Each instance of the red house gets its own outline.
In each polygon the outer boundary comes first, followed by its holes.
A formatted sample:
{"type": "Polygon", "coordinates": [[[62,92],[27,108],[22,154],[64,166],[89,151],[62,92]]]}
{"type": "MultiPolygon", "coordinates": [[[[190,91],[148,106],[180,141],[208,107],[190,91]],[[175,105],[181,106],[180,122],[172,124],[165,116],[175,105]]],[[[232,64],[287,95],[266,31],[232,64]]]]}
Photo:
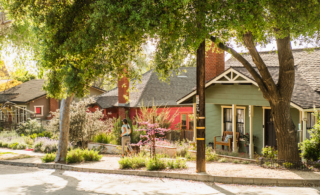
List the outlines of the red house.
{"type": "MultiPolygon", "coordinates": [[[[128,79],[124,77],[118,81],[118,87],[115,88],[97,97],[96,104],[93,108],[99,107],[100,109],[104,109],[105,118],[116,117],[125,118],[125,112],[128,111],[131,119],[135,117],[136,113],[139,112],[141,105],[149,107],[153,105],[160,107],[159,112],[161,111],[161,108],[166,107],[170,108],[172,115],[178,110],[179,114],[174,121],[171,128],[173,128],[176,124],[180,123],[183,129],[193,130],[193,104],[182,105],[178,105],[176,101],[191,91],[196,85],[196,67],[181,67],[182,72],[179,76],[174,72],[171,74],[169,83],[160,81],[156,72],[151,70],[142,75],[141,83],[135,83],[135,89],[129,93],[128,88],[133,82],[129,83],[128,79]],[[125,97],[130,97],[128,102],[125,97]]],[[[224,52],[216,53],[211,51],[207,51],[206,64],[206,80],[209,80],[224,71],[224,52]]]]}

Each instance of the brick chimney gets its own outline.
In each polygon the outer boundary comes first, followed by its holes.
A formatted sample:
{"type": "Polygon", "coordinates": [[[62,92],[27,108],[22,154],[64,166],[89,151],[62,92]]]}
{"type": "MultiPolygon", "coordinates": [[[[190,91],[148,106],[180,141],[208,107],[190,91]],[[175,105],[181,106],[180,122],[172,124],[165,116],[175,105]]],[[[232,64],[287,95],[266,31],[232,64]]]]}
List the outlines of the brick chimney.
{"type": "Polygon", "coordinates": [[[214,48],[214,43],[212,43],[210,50],[206,53],[205,66],[205,80],[206,82],[212,79],[223,72],[225,69],[225,52],[217,48],[214,48]]]}
{"type": "MultiPolygon", "coordinates": [[[[123,75],[122,78],[118,79],[118,105],[119,103],[118,113],[119,117],[124,118],[126,118],[125,111],[126,111],[125,107],[126,107],[128,102],[126,98],[129,98],[129,90],[128,92],[129,86],[129,81],[127,77],[123,75]]],[[[126,71],[125,69],[124,71],[126,71]]]]}
{"type": "MultiPolygon", "coordinates": [[[[54,112],[58,109],[59,109],[59,101],[53,98],[49,98],[49,112],[54,112]]],[[[46,118],[48,119],[52,119],[53,117],[54,116],[50,113],[48,117],[46,118]]]]}

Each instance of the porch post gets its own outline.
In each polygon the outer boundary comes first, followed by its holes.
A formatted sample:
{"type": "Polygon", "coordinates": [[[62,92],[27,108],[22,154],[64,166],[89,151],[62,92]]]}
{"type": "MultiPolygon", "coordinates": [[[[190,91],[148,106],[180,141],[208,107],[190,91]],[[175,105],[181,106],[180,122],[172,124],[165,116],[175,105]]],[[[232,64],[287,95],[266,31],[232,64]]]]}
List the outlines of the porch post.
{"type": "Polygon", "coordinates": [[[197,118],[196,114],[197,116],[196,107],[196,103],[193,103],[193,114],[194,118],[193,116],[194,130],[193,128],[194,133],[193,142],[196,142],[197,133],[196,132],[197,128],[196,130],[197,125],[197,121],[196,116],[197,118]]]}
{"type": "Polygon", "coordinates": [[[249,127],[250,125],[250,138],[249,153],[251,159],[255,158],[254,157],[254,150],[253,135],[253,121],[254,111],[254,107],[253,105],[249,105],[249,111],[250,123],[249,127]]]}
{"type": "Polygon", "coordinates": [[[237,150],[237,146],[236,131],[236,115],[237,113],[236,104],[232,104],[232,123],[233,139],[233,151],[236,152],[237,150]]]}
{"type": "Polygon", "coordinates": [[[307,112],[303,111],[302,110],[302,114],[303,126],[303,133],[302,131],[303,136],[303,140],[302,140],[303,142],[306,138],[307,134],[307,123],[306,125],[307,119],[307,112]]]}

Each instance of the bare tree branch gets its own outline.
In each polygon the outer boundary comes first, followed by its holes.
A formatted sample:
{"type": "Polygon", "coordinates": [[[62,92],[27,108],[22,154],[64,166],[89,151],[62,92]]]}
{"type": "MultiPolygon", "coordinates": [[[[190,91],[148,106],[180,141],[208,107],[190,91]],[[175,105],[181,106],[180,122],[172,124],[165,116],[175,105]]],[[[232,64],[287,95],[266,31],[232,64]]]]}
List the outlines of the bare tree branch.
{"type": "Polygon", "coordinates": [[[255,63],[258,70],[263,80],[268,91],[275,94],[278,98],[279,96],[279,94],[275,83],[272,78],[270,73],[267,67],[256,49],[255,45],[253,41],[253,36],[251,32],[249,31],[248,33],[244,34],[243,39],[245,45],[249,51],[254,63],[255,63]]]}
{"type": "MultiPolygon", "coordinates": [[[[234,57],[241,63],[243,64],[243,65],[249,72],[253,77],[257,83],[260,89],[263,93],[264,97],[268,100],[269,100],[269,92],[264,83],[261,77],[254,69],[250,63],[237,52],[233,49],[227,46],[220,42],[221,43],[217,44],[217,47],[229,53],[234,57]]],[[[214,42],[216,41],[216,37],[211,36],[210,40],[214,42]]]]}

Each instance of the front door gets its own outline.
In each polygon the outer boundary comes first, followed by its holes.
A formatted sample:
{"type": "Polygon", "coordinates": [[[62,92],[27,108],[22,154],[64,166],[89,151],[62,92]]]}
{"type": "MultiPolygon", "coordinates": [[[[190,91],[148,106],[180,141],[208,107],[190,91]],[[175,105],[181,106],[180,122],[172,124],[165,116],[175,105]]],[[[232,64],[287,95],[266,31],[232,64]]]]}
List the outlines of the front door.
{"type": "Polygon", "coordinates": [[[268,146],[275,147],[273,148],[277,149],[277,145],[276,134],[273,122],[272,114],[271,113],[271,109],[265,109],[265,145],[268,146]]]}

